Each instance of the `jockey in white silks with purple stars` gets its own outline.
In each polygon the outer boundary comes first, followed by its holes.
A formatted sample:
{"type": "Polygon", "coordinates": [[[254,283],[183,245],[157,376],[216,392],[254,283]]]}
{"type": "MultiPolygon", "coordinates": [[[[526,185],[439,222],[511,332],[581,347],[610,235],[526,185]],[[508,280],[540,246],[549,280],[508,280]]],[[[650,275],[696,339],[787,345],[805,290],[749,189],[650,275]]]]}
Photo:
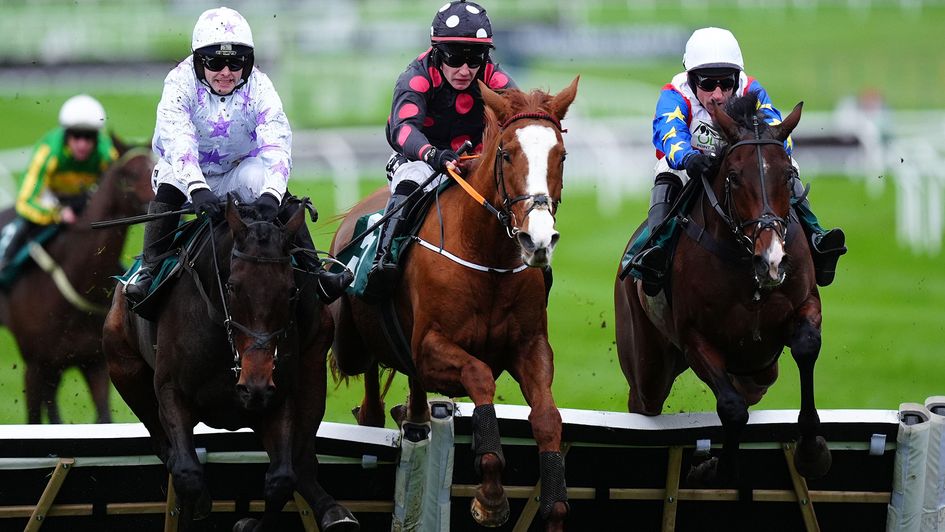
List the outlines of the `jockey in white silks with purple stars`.
{"type": "MultiPolygon", "coordinates": [[[[221,7],[202,12],[193,30],[191,54],[167,75],[158,109],[152,145],[158,160],[151,182],[157,195],[149,208],[149,213],[158,214],[179,210],[189,199],[196,213],[219,219],[222,213],[221,199],[233,192],[243,203],[253,203],[265,219],[287,218],[289,204],[280,212],[290,175],[292,133],[280,99],[269,77],[254,66],[254,42],[249,24],[237,11],[221,7]]],[[[148,293],[153,280],[151,272],[158,266],[169,248],[170,235],[177,227],[180,215],[171,215],[150,220],[145,228],[141,270],[126,283],[125,294],[134,303],[140,302],[148,293]]],[[[334,300],[344,289],[347,275],[327,273],[314,255],[314,245],[305,227],[299,233],[296,245],[313,253],[295,255],[301,267],[317,275],[323,300],[334,300]]]]}

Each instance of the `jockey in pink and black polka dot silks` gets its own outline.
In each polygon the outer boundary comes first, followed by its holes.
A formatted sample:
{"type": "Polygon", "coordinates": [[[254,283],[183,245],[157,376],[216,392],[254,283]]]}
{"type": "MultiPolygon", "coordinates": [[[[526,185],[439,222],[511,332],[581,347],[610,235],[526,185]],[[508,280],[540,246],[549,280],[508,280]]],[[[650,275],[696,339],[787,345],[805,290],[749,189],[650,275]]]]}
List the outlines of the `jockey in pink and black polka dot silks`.
{"type": "Polygon", "coordinates": [[[467,140],[472,144],[474,153],[480,152],[484,125],[484,104],[476,81],[481,80],[494,91],[517,87],[510,76],[491,59],[490,51],[494,48],[492,26],[485,9],[477,3],[459,0],[445,4],[435,13],[431,26],[431,47],[419,55],[398,78],[393,91],[392,107],[386,128],[387,143],[395,150],[387,166],[392,194],[386,211],[400,207],[400,211],[388,220],[383,231],[374,266],[369,277],[369,286],[392,285],[381,278],[386,270],[390,282],[396,273],[396,266],[389,261],[389,247],[410,205],[401,206],[414,191],[436,171],[444,174],[431,182],[427,190],[433,189],[445,179],[446,165],[458,158],[456,152],[467,140]]]}
{"type": "MultiPolygon", "coordinates": [[[[775,125],[781,122],[781,114],[760,82],[745,73],[743,56],[738,42],[730,31],[722,28],[709,27],[696,30],[687,42],[683,59],[685,71],[676,75],[661,89],[652,126],[652,140],[656,150],[655,179],[647,221],[650,235],[660,228],[683,185],[691,178],[709,177],[716,170],[723,147],[708,108],[711,103],[724,106],[730,99],[752,93],[756,95],[758,108],[768,124],[775,125]]],[[[844,234],[840,229],[826,230],[820,226],[807,201],[800,178],[794,178],[793,183],[795,197],[805,198],[795,205],[809,242],[817,271],[817,283],[824,287],[832,281],[837,259],[846,251],[844,234]]],[[[644,290],[651,296],[658,294],[668,258],[661,246],[667,235],[657,235],[650,242],[651,246],[639,252],[632,260],[637,270],[643,273],[644,290]]],[[[783,144],[789,156],[793,154],[793,142],[790,136],[783,144]]],[[[799,170],[798,163],[791,158],[795,169],[799,170]]]]}

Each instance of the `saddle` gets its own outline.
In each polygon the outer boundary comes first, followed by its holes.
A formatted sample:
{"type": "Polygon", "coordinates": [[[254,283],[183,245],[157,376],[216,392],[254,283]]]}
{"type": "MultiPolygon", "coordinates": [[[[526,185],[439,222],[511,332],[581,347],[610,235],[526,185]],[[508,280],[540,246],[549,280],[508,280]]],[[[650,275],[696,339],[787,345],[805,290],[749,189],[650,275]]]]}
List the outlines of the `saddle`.
{"type": "MultiPolygon", "coordinates": [[[[41,245],[51,240],[60,230],[60,225],[53,224],[43,228],[24,240],[19,250],[15,251],[10,261],[0,272],[0,289],[6,289],[13,285],[23,268],[32,261],[29,254],[29,245],[33,242],[41,245]]],[[[0,229],[0,256],[5,252],[5,248],[11,244],[11,239],[25,221],[19,217],[15,217],[0,229]]]]}

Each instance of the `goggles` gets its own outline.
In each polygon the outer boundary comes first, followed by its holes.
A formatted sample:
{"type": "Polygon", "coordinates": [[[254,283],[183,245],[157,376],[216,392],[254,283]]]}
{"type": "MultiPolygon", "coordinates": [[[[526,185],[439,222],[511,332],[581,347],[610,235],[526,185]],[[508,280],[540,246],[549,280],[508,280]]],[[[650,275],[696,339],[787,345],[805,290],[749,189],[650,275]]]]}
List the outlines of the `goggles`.
{"type": "Polygon", "coordinates": [[[201,61],[205,69],[214,72],[222,71],[225,66],[232,72],[238,71],[243,69],[246,63],[246,56],[230,56],[226,57],[222,56],[211,56],[199,55],[201,61]]]}
{"type": "Polygon", "coordinates": [[[698,75],[696,77],[696,84],[699,89],[706,92],[713,92],[718,87],[722,89],[722,91],[729,91],[734,89],[736,84],[736,79],[735,75],[722,77],[713,77],[698,75]]]}
{"type": "Polygon", "coordinates": [[[488,55],[488,51],[480,48],[470,48],[464,47],[460,48],[440,47],[438,49],[442,62],[448,66],[454,68],[459,68],[465,64],[471,69],[479,68],[484,64],[488,55]]]}
{"type": "Polygon", "coordinates": [[[70,129],[66,131],[67,136],[77,139],[93,141],[97,140],[98,136],[98,132],[93,130],[88,130],[70,129]]]}

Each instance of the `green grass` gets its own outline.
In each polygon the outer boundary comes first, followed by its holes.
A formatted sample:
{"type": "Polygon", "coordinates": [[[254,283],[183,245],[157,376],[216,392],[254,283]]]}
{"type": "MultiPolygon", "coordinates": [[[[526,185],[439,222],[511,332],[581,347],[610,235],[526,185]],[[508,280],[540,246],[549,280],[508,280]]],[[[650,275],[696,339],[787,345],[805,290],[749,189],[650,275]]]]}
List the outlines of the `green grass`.
{"type": "MultiPolygon", "coordinates": [[[[901,401],[921,401],[929,395],[943,394],[945,318],[940,302],[945,300],[945,277],[940,258],[919,257],[896,245],[894,238],[894,200],[891,191],[877,199],[870,198],[862,183],[839,178],[815,180],[811,198],[823,222],[845,227],[851,252],[842,259],[836,283],[822,290],[824,306],[824,342],[816,372],[817,401],[820,408],[896,408],[901,401]]],[[[644,200],[626,201],[620,213],[609,217],[598,212],[594,193],[566,189],[557,224],[562,236],[555,257],[555,283],[549,310],[551,342],[556,354],[556,378],[553,390],[559,407],[624,411],[628,387],[619,368],[614,345],[612,285],[617,262],[630,232],[645,214],[644,200]]],[[[22,365],[5,329],[0,338],[0,382],[0,423],[19,423],[25,419],[22,390],[22,365]]],[[[677,382],[666,406],[665,412],[714,411],[714,400],[709,390],[688,371],[677,382]]],[[[797,371],[788,351],[781,360],[782,375],[756,409],[798,408],[799,390],[797,371]]],[[[91,405],[83,382],[77,371],[68,372],[60,396],[64,420],[71,422],[92,422],[91,405]]],[[[292,185],[298,193],[310,195],[322,209],[322,221],[313,228],[317,245],[327,247],[332,231],[326,206],[333,205],[331,183],[300,180],[292,185]]],[[[353,379],[348,386],[330,387],[328,421],[351,422],[350,408],[360,402],[361,382],[353,379]]],[[[524,404],[518,386],[505,374],[498,380],[497,403],[524,404]]],[[[406,398],[405,378],[398,376],[388,401],[389,406],[406,398]]],[[[135,420],[117,395],[112,405],[117,422],[135,420]]],[[[140,241],[136,232],[126,250],[129,257],[136,252],[140,241]]],[[[365,190],[376,187],[379,183],[364,183],[365,190]]]]}

